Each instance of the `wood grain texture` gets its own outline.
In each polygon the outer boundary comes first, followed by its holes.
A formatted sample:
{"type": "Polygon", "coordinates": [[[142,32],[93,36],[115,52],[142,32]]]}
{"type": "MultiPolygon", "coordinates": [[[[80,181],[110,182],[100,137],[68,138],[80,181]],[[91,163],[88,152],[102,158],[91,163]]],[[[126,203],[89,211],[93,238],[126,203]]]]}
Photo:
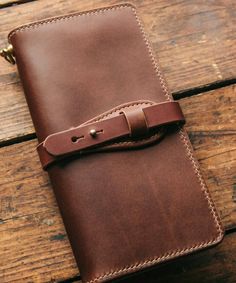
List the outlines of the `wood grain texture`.
{"type": "Polygon", "coordinates": [[[0,0],[0,9],[8,7],[15,5],[18,5],[23,4],[27,2],[36,1],[34,0],[0,0]]]}
{"type": "MultiPolygon", "coordinates": [[[[0,223],[0,281],[1,283],[26,282],[51,282],[60,281],[78,274],[78,270],[72,254],[71,249],[64,230],[61,220],[57,211],[51,211],[49,210],[45,212],[39,210],[39,212],[15,217],[12,218],[0,223]]],[[[6,200],[6,205],[10,203],[10,199],[6,200]]]]}
{"type": "Polygon", "coordinates": [[[187,121],[187,130],[194,148],[196,156],[200,163],[202,172],[208,187],[212,194],[215,203],[226,228],[231,228],[236,227],[236,107],[236,85],[231,86],[206,93],[190,97],[180,100],[181,105],[187,121]]]}
{"type": "MultiPolygon", "coordinates": [[[[153,46],[154,52],[159,58],[160,64],[171,91],[177,95],[185,90],[225,80],[235,78],[236,72],[236,55],[234,48],[236,41],[236,28],[234,12],[236,7],[236,1],[224,0],[207,1],[203,0],[168,1],[164,0],[153,1],[149,0],[143,1],[132,1],[137,7],[153,46]]],[[[34,131],[15,67],[0,59],[0,117],[1,121],[0,142],[9,140],[20,136],[32,134],[34,131]],[[11,119],[14,112],[15,119],[11,119]]],[[[0,10],[1,23],[0,28],[0,46],[6,46],[8,32],[16,26],[32,21],[57,15],[86,10],[103,6],[119,3],[121,1],[115,0],[80,1],[76,0],[65,1],[59,0],[51,1],[41,0],[0,10]]]]}
{"type": "Polygon", "coordinates": [[[0,249],[0,283],[10,282],[54,282],[54,280],[62,280],[78,274],[78,272],[57,206],[46,174],[42,172],[35,151],[36,140],[7,147],[1,148],[0,175],[0,249]]]}
{"type": "MultiPolygon", "coordinates": [[[[79,275],[47,175],[42,171],[35,149],[37,142],[33,140],[0,148],[0,283],[57,282],[71,278],[75,278],[79,275]]],[[[134,0],[133,2],[137,7],[153,46],[154,52],[158,57],[170,89],[176,98],[181,97],[182,92],[227,80],[236,79],[236,56],[235,52],[236,32],[235,1],[225,0],[189,0],[170,0],[142,1],[134,0]]],[[[224,225],[226,229],[235,229],[236,225],[236,111],[234,106],[236,102],[236,86],[230,86],[218,90],[186,98],[180,100],[187,122],[186,126],[197,157],[200,161],[201,169],[224,225]]],[[[160,267],[148,273],[120,282],[135,283],[180,283],[231,283],[236,282],[236,234],[232,233],[226,236],[222,244],[217,247],[160,267]]],[[[17,72],[16,68],[0,59],[0,146],[20,140],[33,134],[34,130],[17,72]]],[[[0,9],[0,46],[5,46],[7,33],[16,26],[43,18],[119,3],[119,0],[76,1],[50,0],[42,0],[12,7],[0,9]]],[[[3,4],[22,1],[2,0],[3,4]]],[[[76,279],[72,282],[82,283],[76,279]]]]}
{"type": "MultiPolygon", "coordinates": [[[[6,283],[17,282],[53,282],[76,276],[78,273],[61,219],[49,181],[46,173],[42,171],[35,149],[37,141],[33,140],[0,148],[0,193],[1,197],[0,210],[0,282],[6,283]]],[[[226,229],[236,227],[236,204],[233,200],[236,180],[236,132],[235,128],[236,114],[234,107],[236,97],[236,89],[233,85],[225,88],[187,98],[181,100],[181,104],[187,120],[187,129],[189,133],[208,186],[226,229]]],[[[160,272],[160,277],[163,282],[213,282],[220,280],[232,280],[236,278],[235,260],[236,244],[236,237],[234,233],[234,237],[229,235],[222,245],[197,257],[193,260],[184,260],[160,272]],[[165,278],[163,274],[168,274],[165,278]]],[[[155,277],[150,277],[150,282],[154,282],[159,276],[154,273],[155,277]]],[[[233,281],[218,281],[222,282],[235,282],[233,281]]]]}

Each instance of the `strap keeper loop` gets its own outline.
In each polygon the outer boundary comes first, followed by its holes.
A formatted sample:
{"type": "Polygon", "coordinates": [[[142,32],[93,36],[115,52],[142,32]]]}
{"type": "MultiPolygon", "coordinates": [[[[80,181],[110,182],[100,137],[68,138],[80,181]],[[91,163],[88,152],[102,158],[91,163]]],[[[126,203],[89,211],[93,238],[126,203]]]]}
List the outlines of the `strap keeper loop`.
{"type": "Polygon", "coordinates": [[[123,113],[126,119],[129,129],[130,133],[130,137],[135,138],[139,138],[143,136],[147,135],[148,131],[148,127],[147,122],[145,115],[145,114],[142,108],[134,108],[136,109],[128,110],[124,110],[120,113],[123,113]]]}

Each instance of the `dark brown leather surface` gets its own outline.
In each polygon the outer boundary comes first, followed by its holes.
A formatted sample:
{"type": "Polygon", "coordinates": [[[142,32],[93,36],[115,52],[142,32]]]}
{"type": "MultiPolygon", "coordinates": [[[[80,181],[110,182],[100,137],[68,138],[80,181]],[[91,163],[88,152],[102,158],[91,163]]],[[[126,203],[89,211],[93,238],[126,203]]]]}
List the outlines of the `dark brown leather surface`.
{"type": "MultiPolygon", "coordinates": [[[[81,274],[84,282],[103,282],[117,277],[218,243],[223,238],[223,232],[213,205],[201,176],[198,165],[192,154],[192,149],[185,131],[173,126],[161,141],[156,144],[133,150],[106,152],[75,157],[53,165],[48,170],[55,193],[81,274]]],[[[157,103],[171,100],[133,7],[124,5],[52,20],[23,27],[10,33],[10,40],[14,47],[18,67],[39,141],[42,142],[48,135],[74,127],[116,106],[130,101],[145,100],[153,101],[157,103]]]]}

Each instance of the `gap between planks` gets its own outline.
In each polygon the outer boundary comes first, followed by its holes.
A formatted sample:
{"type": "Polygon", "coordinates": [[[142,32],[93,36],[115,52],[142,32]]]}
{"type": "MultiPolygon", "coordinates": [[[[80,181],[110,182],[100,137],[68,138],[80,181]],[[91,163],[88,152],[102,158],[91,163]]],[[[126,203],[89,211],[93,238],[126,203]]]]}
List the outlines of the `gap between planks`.
{"type": "MultiPolygon", "coordinates": [[[[15,263],[20,262],[22,256],[23,266],[27,266],[29,259],[35,268],[29,275],[26,271],[22,272],[26,276],[35,276],[33,274],[38,274],[43,270],[45,275],[37,275],[49,278],[50,274],[60,282],[60,278],[65,280],[61,283],[81,283],[80,277],[76,276],[77,272],[62,225],[52,192],[50,188],[46,174],[42,172],[35,150],[36,140],[24,142],[1,149],[3,160],[3,174],[6,178],[6,183],[2,186],[4,201],[2,205],[6,223],[4,234],[9,235],[11,229],[18,230],[20,245],[19,252],[26,253],[22,255],[18,254],[18,247],[15,253],[16,258],[15,263]],[[49,244],[52,257],[45,251],[48,258],[41,259],[43,253],[38,253],[36,258],[31,255],[30,251],[37,242],[39,249],[48,249],[49,244]],[[49,229],[44,228],[42,236],[37,234],[47,224],[49,229]],[[44,263],[45,267],[39,266],[39,260],[44,263]],[[11,221],[10,214],[15,222],[10,225],[11,221]],[[24,211],[24,217],[18,215],[24,211]],[[40,209],[42,213],[35,214],[40,209]]],[[[202,254],[197,255],[198,263],[191,259],[187,260],[180,259],[174,266],[175,275],[170,279],[191,278],[197,282],[195,278],[199,279],[204,279],[203,283],[212,283],[224,276],[222,264],[226,264],[225,273],[230,272],[230,267],[234,259],[231,254],[231,245],[236,246],[234,242],[236,226],[235,212],[235,204],[232,200],[232,192],[233,172],[236,168],[231,145],[235,142],[231,140],[231,133],[234,134],[234,125],[233,120],[235,116],[233,108],[236,85],[232,85],[212,91],[182,99],[180,101],[187,118],[187,126],[190,133],[197,157],[200,161],[202,170],[210,190],[219,210],[229,231],[223,243],[219,246],[202,254]],[[215,273],[211,272],[211,266],[216,268],[220,267],[220,272],[215,273]],[[206,267],[210,280],[203,278],[201,274],[206,272],[206,267]],[[214,135],[218,135],[217,140],[214,135]]],[[[146,282],[154,283],[155,278],[161,277],[160,282],[166,283],[170,275],[170,268],[166,278],[160,273],[153,272],[154,275],[147,275],[148,279],[142,275],[146,282]]],[[[13,256],[12,247],[15,241],[10,238],[6,247],[8,251],[8,256],[13,256]]],[[[236,275],[232,272],[230,279],[235,279],[236,275]]],[[[46,278],[43,282],[49,282],[46,278]]],[[[16,265],[15,269],[20,268],[16,265]]],[[[1,225],[5,225],[4,221],[1,225]]]]}
{"type": "Polygon", "coordinates": [[[0,9],[7,8],[12,6],[24,4],[30,2],[37,1],[35,0],[14,0],[16,1],[12,0],[13,1],[5,0],[1,0],[0,3],[0,9]]]}
{"type": "MultiPolygon", "coordinates": [[[[231,80],[227,80],[221,81],[207,85],[200,86],[195,88],[184,91],[178,92],[174,92],[172,93],[174,100],[178,101],[179,100],[193,96],[206,93],[207,92],[215,90],[229,86],[236,84],[236,79],[229,79],[231,80]]],[[[5,140],[0,140],[0,148],[6,146],[8,146],[22,142],[32,140],[36,138],[37,138],[36,134],[33,130],[31,133],[29,133],[5,140]]],[[[34,1],[36,0],[31,0],[34,1]]]]}
{"type": "MultiPolygon", "coordinates": [[[[188,97],[205,92],[209,90],[215,90],[235,83],[235,79],[228,79],[230,80],[225,80],[214,83],[193,88],[194,89],[189,89],[186,91],[182,91],[176,92],[176,97],[180,96],[183,97],[188,97]]],[[[11,145],[16,143],[20,143],[24,141],[30,140],[35,138],[35,135],[32,131],[32,134],[24,135],[21,136],[14,139],[11,139],[5,143],[6,144],[2,143],[0,145],[1,146],[11,145]]],[[[71,278],[59,282],[67,283],[74,282],[79,282],[80,278],[81,277],[78,276],[71,278]]],[[[236,228],[228,228],[231,229],[227,231],[227,235],[228,233],[232,234],[234,232],[236,228]]],[[[12,3],[17,2],[23,2],[21,1],[12,1],[12,3]]],[[[10,3],[9,1],[6,2],[10,3]]]]}
{"type": "MultiPolygon", "coordinates": [[[[159,58],[160,67],[166,78],[171,92],[179,98],[183,94],[188,96],[234,83],[236,74],[235,63],[236,58],[233,47],[236,41],[234,34],[235,27],[233,14],[235,3],[231,2],[217,3],[211,3],[207,1],[200,1],[198,6],[189,0],[179,1],[175,0],[168,4],[161,0],[153,1],[149,0],[143,1],[133,0],[132,2],[137,8],[144,25],[147,34],[153,47],[154,54],[159,58]]],[[[0,106],[1,124],[0,141],[6,142],[1,146],[27,140],[23,137],[34,132],[32,124],[15,67],[10,66],[5,62],[1,61],[0,73],[1,95],[0,106]]],[[[33,21],[62,14],[87,10],[108,5],[117,4],[119,0],[80,1],[74,0],[68,1],[53,0],[55,1],[36,1],[22,5],[16,5],[8,9],[0,9],[2,24],[0,28],[0,45],[5,46],[8,32],[16,26],[33,21]]],[[[14,0],[3,0],[2,3],[10,2],[14,0]]]]}
{"type": "MultiPolygon", "coordinates": [[[[236,191],[235,189],[236,177],[235,173],[236,169],[236,133],[235,128],[236,112],[234,108],[236,85],[223,88],[179,100],[187,121],[186,127],[195,150],[195,154],[200,163],[201,169],[225,226],[228,230],[236,226],[236,191]]],[[[25,215],[30,211],[31,214],[37,212],[42,209],[42,205],[48,208],[53,202],[48,203],[41,200],[47,199],[50,194],[42,189],[50,186],[47,179],[42,171],[35,148],[37,144],[36,138],[34,139],[9,146],[0,148],[0,152],[2,157],[2,166],[1,170],[3,178],[2,179],[2,192],[3,196],[6,200],[6,208],[2,213],[2,220],[21,215],[25,215]],[[12,206],[19,212],[8,211],[9,196],[12,200],[12,206]],[[30,193],[32,185],[34,188],[34,199],[35,203],[30,203],[31,197],[30,193]]]]}

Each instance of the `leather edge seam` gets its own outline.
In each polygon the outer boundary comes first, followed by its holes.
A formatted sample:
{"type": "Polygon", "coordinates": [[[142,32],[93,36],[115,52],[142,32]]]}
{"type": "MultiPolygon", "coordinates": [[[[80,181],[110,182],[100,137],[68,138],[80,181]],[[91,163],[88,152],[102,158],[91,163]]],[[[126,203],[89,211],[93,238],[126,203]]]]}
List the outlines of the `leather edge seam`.
{"type": "MultiPolygon", "coordinates": [[[[116,271],[112,271],[105,274],[87,282],[88,283],[92,283],[99,282],[99,280],[107,280],[112,277],[116,275],[121,275],[133,270],[137,270],[145,267],[150,266],[163,261],[166,259],[172,259],[181,255],[187,254],[193,251],[199,250],[199,249],[210,246],[219,242],[222,240],[224,233],[221,225],[214,205],[210,197],[204,182],[195,158],[194,159],[193,153],[185,134],[181,129],[179,133],[182,142],[186,149],[186,154],[188,158],[191,162],[195,173],[197,176],[200,183],[200,186],[208,203],[208,208],[214,220],[218,233],[219,233],[217,237],[209,241],[200,243],[195,245],[191,247],[180,250],[176,250],[158,257],[128,266],[116,271]]],[[[18,32],[23,31],[27,29],[33,29],[44,24],[46,24],[77,17],[84,15],[90,15],[107,11],[112,10],[116,10],[120,8],[127,8],[132,9],[136,19],[137,24],[141,32],[143,39],[148,51],[151,62],[154,68],[156,74],[159,79],[162,89],[167,100],[172,100],[167,88],[166,83],[160,71],[153,54],[152,49],[148,40],[142,24],[138,16],[135,8],[130,4],[123,4],[110,7],[100,8],[94,9],[89,11],[76,13],[65,16],[56,17],[22,26],[15,29],[10,32],[8,38],[10,40],[12,36],[18,32]]]]}
{"type": "MultiPolygon", "coordinates": [[[[199,180],[201,189],[203,191],[208,204],[208,208],[210,212],[211,213],[216,226],[217,230],[221,236],[224,235],[223,229],[219,220],[218,214],[215,208],[214,204],[211,199],[208,191],[202,176],[199,168],[198,163],[194,155],[191,144],[189,147],[188,138],[188,136],[186,139],[186,135],[184,131],[184,125],[183,127],[179,132],[180,137],[182,138],[182,142],[186,149],[186,154],[189,160],[191,161],[193,169],[199,180]]],[[[149,41],[145,31],[143,27],[143,25],[138,15],[137,10],[133,7],[132,6],[132,10],[136,19],[137,23],[139,27],[144,41],[147,47],[148,53],[149,53],[149,57],[151,61],[156,74],[159,79],[162,89],[166,97],[167,101],[169,101],[173,100],[173,99],[170,94],[167,85],[167,83],[161,72],[158,63],[157,65],[158,60],[154,57],[151,45],[149,41]]]]}
{"type": "Polygon", "coordinates": [[[81,124],[83,125],[91,123],[98,122],[105,119],[105,118],[109,117],[114,113],[118,111],[121,111],[127,108],[138,105],[148,105],[150,106],[156,104],[155,102],[146,100],[137,100],[139,101],[132,102],[128,102],[117,106],[89,120],[81,124]]]}
{"type": "MultiPolygon", "coordinates": [[[[207,202],[209,211],[213,218],[217,232],[217,237],[215,237],[209,241],[199,243],[187,248],[180,250],[176,250],[158,257],[131,265],[132,266],[125,267],[119,270],[109,272],[94,279],[86,282],[87,283],[96,283],[102,280],[108,280],[112,278],[117,275],[123,275],[131,271],[137,271],[141,269],[165,261],[163,260],[173,259],[179,256],[211,246],[218,243],[222,240],[224,235],[224,231],[219,219],[219,217],[214,204],[211,199],[202,176],[197,162],[193,154],[193,152],[186,136],[186,135],[182,129],[179,132],[180,139],[184,146],[186,151],[186,157],[190,160],[191,164],[200,184],[200,187],[204,195],[207,202]]],[[[160,71],[159,67],[153,53],[150,43],[147,38],[147,36],[136,10],[133,6],[127,6],[133,10],[135,18],[148,52],[156,75],[159,79],[161,86],[167,101],[173,100],[168,90],[166,82],[160,71]]]]}
{"type": "Polygon", "coordinates": [[[86,15],[92,15],[105,12],[108,11],[117,10],[123,8],[127,8],[134,9],[133,5],[129,3],[122,3],[124,4],[112,5],[114,6],[109,6],[102,8],[96,8],[86,11],[82,11],[75,13],[71,13],[68,15],[64,15],[53,17],[46,19],[33,22],[20,26],[14,29],[8,34],[8,38],[9,42],[10,42],[12,35],[13,37],[16,33],[21,32],[27,30],[32,30],[46,24],[49,24],[67,20],[86,15]]]}
{"type": "Polygon", "coordinates": [[[108,280],[114,279],[117,275],[120,276],[124,275],[130,272],[131,271],[138,271],[143,269],[144,268],[153,266],[166,260],[169,260],[174,259],[180,256],[186,255],[192,252],[197,251],[198,251],[204,248],[209,247],[218,243],[222,240],[223,236],[223,235],[219,234],[217,237],[210,241],[209,241],[194,245],[194,246],[180,250],[176,250],[172,252],[168,253],[165,254],[157,258],[153,258],[142,262],[140,262],[113,272],[110,272],[104,275],[97,277],[96,278],[89,281],[84,282],[87,283],[93,283],[104,282],[108,280]],[[104,280],[105,281],[100,281],[100,280],[104,280]]]}
{"type": "MultiPolygon", "coordinates": [[[[193,153],[192,146],[190,145],[189,147],[188,136],[186,139],[186,135],[184,131],[183,132],[184,126],[183,129],[180,129],[179,134],[181,138],[181,140],[186,150],[186,154],[189,160],[191,161],[193,169],[198,178],[202,191],[203,191],[208,204],[208,208],[212,216],[219,235],[224,235],[223,229],[219,220],[218,214],[212,201],[209,195],[209,193],[207,189],[199,168],[198,163],[193,153]]],[[[144,41],[147,47],[148,53],[149,53],[149,57],[151,61],[156,74],[159,79],[162,89],[166,97],[167,101],[173,100],[169,92],[167,85],[167,83],[161,72],[157,63],[158,63],[158,59],[155,58],[153,54],[152,48],[145,31],[143,27],[143,25],[138,15],[137,11],[133,6],[132,10],[136,19],[137,23],[139,27],[144,41]]]]}

